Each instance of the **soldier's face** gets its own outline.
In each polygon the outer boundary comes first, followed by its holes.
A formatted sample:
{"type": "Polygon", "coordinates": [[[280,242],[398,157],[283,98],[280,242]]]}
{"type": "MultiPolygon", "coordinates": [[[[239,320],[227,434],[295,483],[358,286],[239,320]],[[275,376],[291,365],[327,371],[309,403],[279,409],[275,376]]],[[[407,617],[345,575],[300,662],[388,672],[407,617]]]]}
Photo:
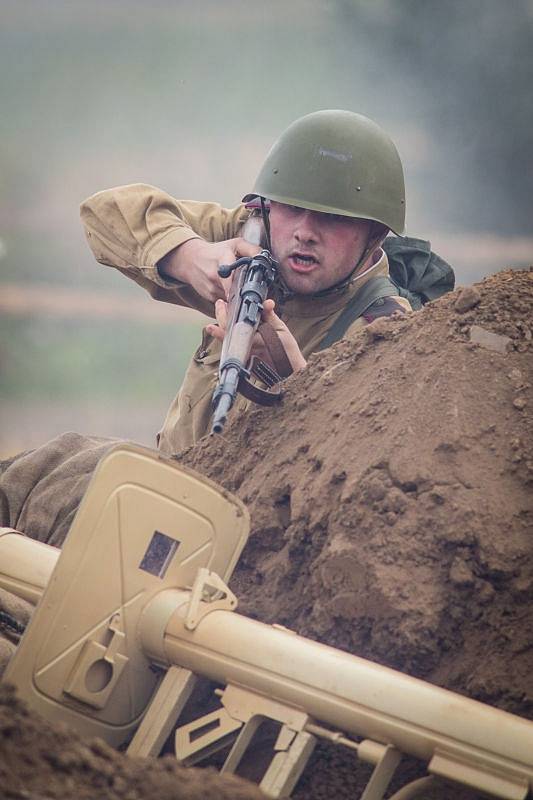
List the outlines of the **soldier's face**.
{"type": "Polygon", "coordinates": [[[274,256],[279,263],[281,276],[289,289],[300,294],[313,294],[329,288],[339,283],[350,275],[365,250],[371,229],[371,223],[365,220],[308,210],[271,201],[270,212],[271,244],[274,256]]]}

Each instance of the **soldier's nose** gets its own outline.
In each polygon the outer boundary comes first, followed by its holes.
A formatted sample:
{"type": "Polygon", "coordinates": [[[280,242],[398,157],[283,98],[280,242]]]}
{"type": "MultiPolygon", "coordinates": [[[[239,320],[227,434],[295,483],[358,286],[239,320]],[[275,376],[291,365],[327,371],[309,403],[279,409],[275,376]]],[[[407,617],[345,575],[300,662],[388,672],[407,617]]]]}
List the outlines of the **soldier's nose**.
{"type": "Polygon", "coordinates": [[[300,242],[315,242],[318,237],[318,233],[315,215],[312,211],[305,211],[300,215],[295,228],[295,238],[300,242]]]}

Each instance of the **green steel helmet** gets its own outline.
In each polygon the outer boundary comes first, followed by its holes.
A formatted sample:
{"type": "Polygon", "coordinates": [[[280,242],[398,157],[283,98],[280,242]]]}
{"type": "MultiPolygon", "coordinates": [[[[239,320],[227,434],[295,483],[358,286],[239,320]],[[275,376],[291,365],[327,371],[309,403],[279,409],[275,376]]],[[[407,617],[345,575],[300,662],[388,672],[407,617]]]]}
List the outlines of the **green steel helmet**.
{"type": "Polygon", "coordinates": [[[322,110],[305,116],[295,121],[282,133],[269,152],[254,185],[253,191],[242,199],[247,203],[258,197],[317,211],[378,221],[400,236],[404,231],[405,219],[405,192],[402,165],[396,148],[389,136],[373,121],[359,114],[343,110],[322,110]]]}

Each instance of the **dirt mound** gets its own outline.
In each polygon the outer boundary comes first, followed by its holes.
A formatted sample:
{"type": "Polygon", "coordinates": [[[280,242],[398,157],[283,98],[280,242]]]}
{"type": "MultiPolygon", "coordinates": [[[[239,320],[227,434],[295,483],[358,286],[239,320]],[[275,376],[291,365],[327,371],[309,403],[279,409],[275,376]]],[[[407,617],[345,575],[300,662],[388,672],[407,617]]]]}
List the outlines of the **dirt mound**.
{"type": "Polygon", "coordinates": [[[109,800],[202,800],[206,797],[215,800],[259,800],[265,796],[250,784],[235,776],[221,775],[212,770],[184,769],[170,756],[148,762],[144,759],[126,758],[99,739],[83,741],[69,727],[50,724],[28,711],[14,696],[9,688],[0,684],[0,794],[3,800],[94,800],[99,797],[109,800]]]}
{"type": "MultiPolygon", "coordinates": [[[[287,382],[283,405],[273,411],[256,410],[229,427],[224,439],[206,439],[185,455],[184,461],[237,493],[249,506],[253,527],[250,540],[234,574],[233,587],[240,599],[240,613],[284,624],[302,634],[419,677],[533,720],[533,563],[530,555],[533,530],[533,344],[533,271],[506,271],[441,299],[408,318],[378,320],[354,341],[346,340],[311,359],[308,370],[287,382]]],[[[303,797],[350,797],[358,780],[349,757],[321,752],[295,795],[303,797]]],[[[458,797],[456,789],[436,796],[458,797]]]]}
{"type": "MultiPolygon", "coordinates": [[[[308,636],[533,719],[533,565],[530,556],[533,514],[532,378],[533,272],[503,272],[474,287],[450,294],[409,317],[376,321],[362,334],[311,358],[308,370],[287,381],[283,403],[277,409],[256,409],[228,426],[223,437],[206,439],[179,458],[236,493],[248,504],[252,519],[252,535],[231,581],[240,601],[240,612],[268,622],[278,622],[308,636]]],[[[211,797],[248,796],[234,784],[216,783],[208,771],[199,784],[192,771],[182,772],[167,759],[149,766],[126,760],[100,743],[83,744],[62,729],[39,725],[6,695],[0,708],[1,783],[10,788],[7,797],[36,797],[46,786],[47,797],[196,797],[201,791],[211,797]],[[17,781],[24,774],[24,792],[17,781]]],[[[352,757],[332,747],[321,748],[294,795],[314,799],[352,797],[360,779],[352,757]]],[[[460,797],[454,789],[434,797],[460,797]]]]}
{"type": "Polygon", "coordinates": [[[224,439],[208,438],[187,453],[182,460],[235,492],[248,504],[253,526],[250,540],[234,574],[233,587],[240,599],[240,612],[266,621],[282,623],[300,633],[533,719],[533,565],[530,555],[533,529],[532,342],[533,320],[533,275],[533,271],[505,271],[473,287],[453,292],[408,318],[379,319],[353,341],[345,340],[311,359],[308,370],[288,381],[282,406],[274,410],[256,410],[228,427],[224,439]]]}

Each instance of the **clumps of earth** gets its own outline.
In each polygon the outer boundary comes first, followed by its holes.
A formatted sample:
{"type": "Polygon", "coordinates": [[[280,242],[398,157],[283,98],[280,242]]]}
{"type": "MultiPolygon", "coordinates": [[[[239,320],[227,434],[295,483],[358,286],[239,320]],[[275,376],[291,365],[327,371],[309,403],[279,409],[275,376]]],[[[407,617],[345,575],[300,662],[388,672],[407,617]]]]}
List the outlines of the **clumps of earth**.
{"type": "MultiPolygon", "coordinates": [[[[231,580],[242,613],[269,623],[280,623],[304,635],[533,720],[533,562],[530,555],[533,530],[533,274],[531,270],[503,272],[439,299],[411,316],[376,320],[364,332],[310,358],[308,369],[286,381],[282,405],[273,409],[256,409],[229,423],[223,437],[205,439],[177,458],[235,493],[248,505],[252,521],[251,536],[231,580]]],[[[292,796],[299,798],[353,797],[359,778],[351,757],[332,747],[319,749],[292,796]]],[[[98,791],[99,798],[137,797],[133,794],[113,794],[111,770],[122,780],[129,769],[146,780],[167,781],[171,770],[166,759],[149,767],[125,766],[126,759],[103,748],[110,778],[98,791]]],[[[9,769],[0,776],[23,775],[27,767],[8,742],[31,725],[37,746],[41,723],[17,710],[18,727],[0,727],[0,752],[10,752],[9,769]]],[[[56,733],[49,748],[40,745],[29,769],[49,775],[66,774],[60,760],[70,754],[68,736],[56,733]]],[[[81,764],[68,773],[65,792],[84,797],[87,767],[81,764]]],[[[196,797],[191,787],[188,794],[156,792],[149,783],[142,797],[196,797]]],[[[204,790],[214,797],[226,797],[224,788],[207,789],[212,774],[201,772],[204,790]]],[[[460,797],[450,787],[434,797],[460,797]]],[[[37,798],[30,790],[5,796],[37,798]]]]}
{"type": "Polygon", "coordinates": [[[10,688],[0,685],[0,796],[4,800],[112,800],[203,800],[207,797],[214,800],[259,800],[265,796],[249,782],[232,775],[221,775],[213,769],[199,770],[180,767],[172,756],[166,756],[147,763],[146,759],[125,757],[99,739],[84,741],[65,725],[51,724],[32,713],[16,698],[10,688]]]}

